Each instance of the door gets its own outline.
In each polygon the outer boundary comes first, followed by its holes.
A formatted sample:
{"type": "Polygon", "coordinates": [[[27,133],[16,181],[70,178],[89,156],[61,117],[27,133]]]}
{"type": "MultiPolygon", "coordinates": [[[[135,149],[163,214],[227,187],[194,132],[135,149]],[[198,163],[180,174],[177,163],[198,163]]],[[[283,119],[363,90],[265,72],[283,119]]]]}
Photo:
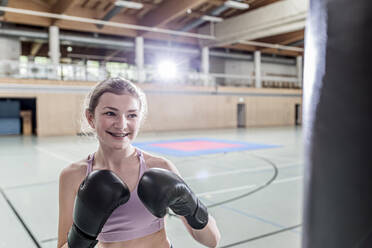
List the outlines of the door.
{"type": "Polygon", "coordinates": [[[295,125],[298,126],[296,125],[301,125],[302,121],[302,113],[301,104],[295,104],[295,125]]]}
{"type": "Polygon", "coordinates": [[[239,103],[237,106],[237,119],[238,117],[237,123],[237,127],[240,128],[245,128],[246,126],[246,107],[244,103],[239,103]]]}

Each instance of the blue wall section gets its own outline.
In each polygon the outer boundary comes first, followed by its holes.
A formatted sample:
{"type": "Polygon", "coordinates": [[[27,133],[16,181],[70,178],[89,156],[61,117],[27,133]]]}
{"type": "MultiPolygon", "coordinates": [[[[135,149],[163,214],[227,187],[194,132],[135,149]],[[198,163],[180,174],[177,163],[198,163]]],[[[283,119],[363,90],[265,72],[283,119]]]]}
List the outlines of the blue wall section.
{"type": "Polygon", "coordinates": [[[19,134],[20,134],[21,130],[21,126],[20,119],[19,117],[17,118],[0,118],[0,135],[19,134]]]}

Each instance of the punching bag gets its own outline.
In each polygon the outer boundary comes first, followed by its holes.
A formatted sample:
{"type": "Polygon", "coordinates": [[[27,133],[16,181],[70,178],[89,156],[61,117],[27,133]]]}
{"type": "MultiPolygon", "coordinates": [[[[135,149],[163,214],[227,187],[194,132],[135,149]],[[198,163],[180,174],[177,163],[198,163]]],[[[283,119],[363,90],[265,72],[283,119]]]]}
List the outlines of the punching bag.
{"type": "Polygon", "coordinates": [[[302,248],[341,248],[372,247],[372,0],[310,0],[310,6],[305,34],[304,93],[304,105],[305,179],[305,186],[302,248]]]}

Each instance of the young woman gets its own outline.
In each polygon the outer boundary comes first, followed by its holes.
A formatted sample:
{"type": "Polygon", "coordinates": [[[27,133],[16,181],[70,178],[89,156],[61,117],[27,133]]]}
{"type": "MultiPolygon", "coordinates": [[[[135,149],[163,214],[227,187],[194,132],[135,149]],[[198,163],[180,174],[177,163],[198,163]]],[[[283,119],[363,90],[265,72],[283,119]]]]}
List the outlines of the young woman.
{"type": "MultiPolygon", "coordinates": [[[[151,208],[151,203],[147,198],[157,194],[156,190],[163,191],[158,194],[166,193],[176,184],[184,184],[175,166],[167,159],[153,155],[135,148],[132,144],[138,133],[141,125],[146,116],[147,110],[146,98],[143,92],[129,81],[119,78],[111,78],[96,85],[89,95],[85,112],[86,119],[96,135],[99,143],[98,150],[87,158],[70,165],[61,172],[59,184],[59,210],[58,247],[67,247],[76,241],[76,237],[98,240],[97,247],[108,248],[145,248],[150,247],[165,248],[172,247],[164,228],[164,218],[151,208]],[[108,170],[118,176],[127,188],[128,198],[125,203],[114,209],[107,219],[97,237],[87,235],[81,223],[89,223],[89,219],[85,220],[85,214],[96,208],[82,203],[84,210],[73,205],[80,200],[76,196],[84,197],[89,194],[82,191],[82,181],[89,180],[90,188],[85,186],[84,190],[100,190],[103,185],[92,179],[94,172],[106,171],[108,170]],[[137,193],[138,185],[144,174],[148,175],[141,185],[141,198],[137,193]],[[160,171],[161,186],[157,187],[156,181],[160,171]],[[156,185],[146,184],[148,178],[156,185]],[[79,223],[74,223],[75,219],[79,219],[79,223]],[[155,173],[150,172],[155,169],[155,173]]],[[[206,209],[191,191],[185,193],[178,205],[183,204],[187,208],[191,206],[196,206],[195,214],[207,217],[201,225],[193,223],[200,221],[196,215],[180,216],[188,231],[196,241],[208,247],[216,247],[220,238],[220,234],[213,217],[208,214],[206,209]]],[[[173,207],[169,206],[175,213],[184,206],[173,207]]],[[[103,176],[100,180],[108,180],[103,176]]],[[[187,192],[188,187],[183,185],[187,192]]],[[[88,192],[94,195],[96,192],[88,192]]]]}

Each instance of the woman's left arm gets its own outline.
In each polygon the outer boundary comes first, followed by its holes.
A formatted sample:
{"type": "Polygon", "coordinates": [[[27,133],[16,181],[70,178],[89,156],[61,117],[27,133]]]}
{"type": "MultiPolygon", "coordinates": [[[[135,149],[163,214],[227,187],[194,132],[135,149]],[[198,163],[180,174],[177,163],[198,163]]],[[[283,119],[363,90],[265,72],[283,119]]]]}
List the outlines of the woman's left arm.
{"type": "Polygon", "coordinates": [[[188,231],[195,240],[204,245],[208,247],[217,247],[218,244],[220,239],[220,233],[215,220],[211,215],[209,215],[207,224],[203,229],[199,229],[199,230],[191,228],[184,216],[183,218],[182,216],[181,218],[188,231]]]}
{"type": "MultiPolygon", "coordinates": [[[[190,226],[185,217],[180,216],[180,217],[184,223],[188,231],[195,240],[204,245],[208,247],[215,247],[218,245],[220,238],[220,233],[215,220],[209,213],[208,216],[208,222],[207,224],[204,228],[200,229],[195,229],[190,226]]],[[[172,162],[168,160],[163,158],[163,159],[162,163],[157,163],[158,166],[171,171],[181,177],[180,173],[176,167],[172,162]]]]}

